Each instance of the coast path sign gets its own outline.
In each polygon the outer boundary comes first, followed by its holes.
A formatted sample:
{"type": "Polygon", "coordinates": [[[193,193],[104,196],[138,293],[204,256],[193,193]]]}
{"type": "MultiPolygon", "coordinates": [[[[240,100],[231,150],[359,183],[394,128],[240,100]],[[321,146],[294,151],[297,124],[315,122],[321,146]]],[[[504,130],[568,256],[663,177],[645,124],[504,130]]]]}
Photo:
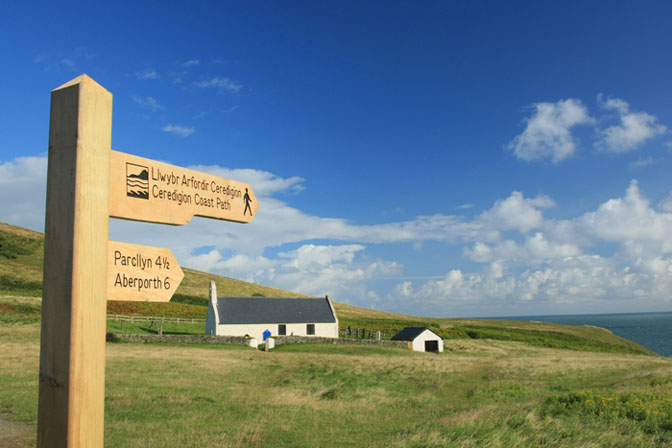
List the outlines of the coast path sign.
{"type": "Polygon", "coordinates": [[[45,230],[40,356],[37,447],[102,448],[104,444],[105,341],[107,300],[169,301],[184,276],[170,250],[109,241],[109,217],[177,225],[184,225],[196,216],[246,223],[252,220],[258,209],[257,199],[248,184],[111,150],[112,94],[88,76],[84,74],[53,90],[51,96],[45,230]]]}
{"type": "Polygon", "coordinates": [[[116,151],[111,151],[110,164],[110,216],[120,218],[158,223],[181,225],[187,224],[193,216],[198,216],[247,223],[252,220],[258,208],[258,203],[252,189],[248,184],[137,156],[116,151]]]}
{"type": "Polygon", "coordinates": [[[151,247],[119,242],[108,241],[108,253],[107,300],[126,301],[168,302],[181,282],[185,275],[169,249],[151,247]]]}

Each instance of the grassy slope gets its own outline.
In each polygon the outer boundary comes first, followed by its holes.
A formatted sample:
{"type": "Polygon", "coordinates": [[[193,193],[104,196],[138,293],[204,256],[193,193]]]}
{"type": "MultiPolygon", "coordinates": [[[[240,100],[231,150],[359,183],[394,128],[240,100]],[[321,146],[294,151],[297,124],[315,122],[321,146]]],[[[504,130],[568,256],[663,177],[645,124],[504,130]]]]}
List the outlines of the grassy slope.
{"type": "MultiPolygon", "coordinates": [[[[161,447],[206,446],[239,447],[271,446],[464,447],[636,447],[672,446],[672,360],[640,355],[568,351],[536,347],[510,341],[457,339],[446,341],[446,354],[426,354],[388,347],[316,345],[287,345],[269,353],[240,346],[178,346],[151,344],[106,344],[105,447],[161,447]]],[[[26,322],[24,309],[3,314],[16,316],[18,321],[0,324],[0,416],[36,427],[38,379],[39,321],[26,322]]],[[[39,306],[37,298],[4,299],[6,304],[39,306]]]]}
{"type": "MultiPolygon", "coordinates": [[[[367,309],[337,302],[335,306],[341,327],[363,328],[393,333],[407,326],[427,326],[446,338],[494,339],[519,341],[543,347],[566,348],[587,351],[622,352],[652,354],[647,349],[616,336],[607,330],[584,326],[571,326],[534,322],[470,319],[423,318],[367,309]]],[[[108,313],[204,318],[207,311],[208,284],[211,279],[216,281],[219,295],[230,296],[302,297],[301,293],[294,293],[184,268],[185,277],[170,303],[108,302],[108,313]]],[[[0,222],[0,294],[40,297],[41,293],[43,254],[43,235],[39,233],[0,222]]]]}

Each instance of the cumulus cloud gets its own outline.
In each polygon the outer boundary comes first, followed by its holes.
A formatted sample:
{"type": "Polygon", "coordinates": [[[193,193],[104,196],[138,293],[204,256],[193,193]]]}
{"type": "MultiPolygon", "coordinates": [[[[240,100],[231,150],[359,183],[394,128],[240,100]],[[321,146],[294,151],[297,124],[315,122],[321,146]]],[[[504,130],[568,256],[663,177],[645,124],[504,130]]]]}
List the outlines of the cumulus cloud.
{"type": "Polygon", "coordinates": [[[658,211],[651,207],[650,201],[641,194],[637,181],[633,180],[627,190],[626,195],[622,198],[611,199],[600,205],[596,211],[585,214],[576,221],[582,231],[598,240],[620,244],[623,251],[634,257],[648,257],[672,253],[672,214],[658,211]]]}
{"type": "Polygon", "coordinates": [[[189,126],[175,125],[171,124],[167,124],[161,128],[162,131],[176,135],[184,138],[194,133],[196,128],[189,126]]]}
{"type": "Polygon", "coordinates": [[[543,213],[539,208],[550,208],[555,206],[554,202],[550,197],[542,195],[532,198],[525,198],[521,192],[514,191],[508,198],[496,201],[492,209],[483,213],[480,217],[481,221],[487,224],[494,229],[503,230],[509,230],[513,229],[525,233],[540,226],[543,222],[543,213]]]}
{"type": "Polygon", "coordinates": [[[570,131],[575,126],[595,122],[579,99],[568,99],[552,103],[538,103],[533,106],[533,115],[526,120],[526,129],[512,140],[507,146],[515,155],[518,159],[529,161],[549,159],[556,163],[573,155],[576,148],[576,143],[570,131]]]}
{"type": "Polygon", "coordinates": [[[550,260],[581,255],[581,250],[577,245],[560,242],[552,239],[540,232],[536,232],[533,236],[526,237],[523,241],[519,242],[511,240],[505,240],[490,244],[481,241],[477,242],[471,247],[465,248],[464,253],[470,260],[481,263],[498,263],[500,269],[506,266],[536,266],[544,264],[550,260]]]}
{"type": "MultiPolygon", "coordinates": [[[[464,250],[465,257],[483,267],[478,271],[466,272],[457,268],[448,271],[444,278],[418,282],[400,282],[389,295],[388,300],[400,307],[423,309],[420,314],[441,308],[445,315],[470,314],[514,315],[519,310],[530,313],[532,309],[542,313],[565,312],[584,312],[592,308],[636,311],[669,307],[672,300],[669,292],[672,285],[672,207],[665,199],[656,211],[641,192],[636,181],[632,181],[623,197],[607,200],[594,210],[569,220],[535,222],[542,230],[516,240],[500,239],[492,242],[476,241],[464,250]],[[596,248],[605,243],[615,245],[615,253],[602,255],[596,248]]],[[[485,213],[493,216],[498,204],[485,213]]]]}
{"type": "Polygon", "coordinates": [[[624,100],[612,98],[603,101],[602,95],[597,97],[603,109],[616,112],[619,116],[620,124],[608,127],[600,132],[600,137],[597,143],[598,147],[610,152],[619,153],[628,152],[638,148],[646,141],[657,136],[665,133],[667,129],[664,125],[659,124],[656,117],[645,112],[631,112],[629,104],[624,100]]]}

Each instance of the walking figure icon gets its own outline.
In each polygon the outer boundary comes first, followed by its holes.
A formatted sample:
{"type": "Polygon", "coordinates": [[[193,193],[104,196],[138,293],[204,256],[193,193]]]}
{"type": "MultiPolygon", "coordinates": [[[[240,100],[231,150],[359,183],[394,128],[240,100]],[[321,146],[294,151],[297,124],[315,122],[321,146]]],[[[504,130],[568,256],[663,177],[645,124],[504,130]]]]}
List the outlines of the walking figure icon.
{"type": "Polygon", "coordinates": [[[245,206],[244,213],[244,217],[249,209],[250,212],[251,217],[252,216],[252,212],[250,204],[252,201],[249,194],[248,190],[246,187],[246,192],[244,196],[245,206]]]}

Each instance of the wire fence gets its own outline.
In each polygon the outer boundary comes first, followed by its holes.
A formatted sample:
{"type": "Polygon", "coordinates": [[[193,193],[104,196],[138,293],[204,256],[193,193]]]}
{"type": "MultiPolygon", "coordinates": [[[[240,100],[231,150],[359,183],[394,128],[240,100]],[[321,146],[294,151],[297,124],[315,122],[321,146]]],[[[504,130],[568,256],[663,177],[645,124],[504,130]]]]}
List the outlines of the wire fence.
{"type": "Polygon", "coordinates": [[[339,330],[339,337],[346,339],[357,339],[380,340],[388,340],[392,338],[396,333],[390,333],[377,330],[373,329],[359,328],[355,328],[347,327],[347,328],[339,330]]]}

